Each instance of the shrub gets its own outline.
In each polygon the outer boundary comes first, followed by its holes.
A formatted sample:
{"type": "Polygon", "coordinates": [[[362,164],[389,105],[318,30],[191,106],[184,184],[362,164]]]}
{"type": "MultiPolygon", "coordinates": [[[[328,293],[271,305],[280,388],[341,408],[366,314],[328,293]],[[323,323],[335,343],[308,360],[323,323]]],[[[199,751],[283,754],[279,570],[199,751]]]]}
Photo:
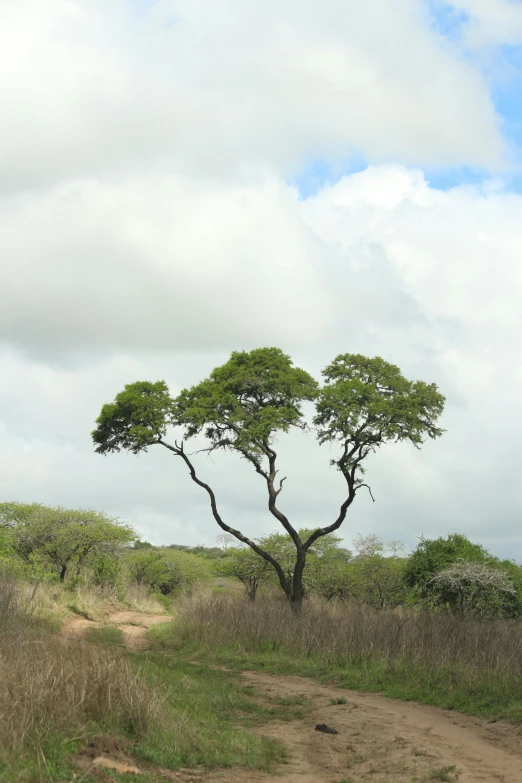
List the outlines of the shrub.
{"type": "Polygon", "coordinates": [[[461,561],[452,565],[436,574],[427,587],[434,602],[442,606],[446,606],[455,612],[471,612],[484,617],[516,617],[519,613],[519,608],[515,586],[505,570],[489,566],[484,563],[477,563],[461,561]]]}

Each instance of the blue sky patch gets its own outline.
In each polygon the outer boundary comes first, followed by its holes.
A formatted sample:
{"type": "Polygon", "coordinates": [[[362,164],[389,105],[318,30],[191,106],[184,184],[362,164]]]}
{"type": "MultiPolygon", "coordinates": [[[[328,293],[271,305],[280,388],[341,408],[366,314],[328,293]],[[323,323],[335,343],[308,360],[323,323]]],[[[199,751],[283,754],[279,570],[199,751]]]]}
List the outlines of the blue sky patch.
{"type": "Polygon", "coordinates": [[[440,0],[427,0],[430,13],[430,20],[432,28],[441,35],[450,40],[459,40],[461,36],[463,26],[466,24],[469,18],[467,14],[459,9],[455,9],[451,4],[440,0]]]}
{"type": "Polygon", "coordinates": [[[321,190],[325,185],[333,185],[345,176],[362,171],[368,167],[368,161],[361,155],[355,153],[343,162],[333,163],[321,158],[311,160],[303,169],[297,177],[288,183],[297,188],[302,199],[305,199],[313,196],[321,190]]]}

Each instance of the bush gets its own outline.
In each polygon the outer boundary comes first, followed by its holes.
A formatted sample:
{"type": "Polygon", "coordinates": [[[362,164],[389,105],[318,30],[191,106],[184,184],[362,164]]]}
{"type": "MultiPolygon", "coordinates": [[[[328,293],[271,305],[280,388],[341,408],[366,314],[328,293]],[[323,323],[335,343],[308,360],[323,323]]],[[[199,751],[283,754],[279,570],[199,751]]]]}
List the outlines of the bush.
{"type": "Polygon", "coordinates": [[[462,561],[438,572],[428,585],[433,602],[450,609],[455,612],[471,612],[486,618],[497,617],[515,617],[519,615],[520,611],[517,592],[511,579],[505,570],[498,568],[494,568],[483,563],[475,563],[462,561]]]}
{"type": "Polygon", "coordinates": [[[196,555],[179,550],[168,548],[148,549],[129,552],[127,556],[127,571],[132,581],[139,585],[145,585],[165,596],[170,595],[180,588],[191,588],[195,583],[209,578],[213,572],[213,567],[209,561],[196,555]]]}
{"type": "Polygon", "coordinates": [[[94,584],[100,587],[113,589],[118,587],[121,583],[122,571],[121,560],[117,555],[111,554],[102,554],[95,558],[91,566],[94,584]]]}
{"type": "Polygon", "coordinates": [[[405,566],[404,581],[407,586],[414,589],[417,598],[426,608],[444,605],[455,608],[461,599],[467,611],[475,611],[472,605],[473,595],[477,602],[476,613],[490,615],[496,611],[498,616],[515,617],[522,615],[522,569],[513,562],[496,558],[491,555],[480,545],[471,543],[464,535],[452,534],[447,537],[430,540],[423,539],[415,551],[409,558],[405,566]],[[493,575],[487,590],[485,585],[486,575],[489,571],[478,568],[479,565],[505,574],[505,578],[493,575]],[[498,584],[498,588],[509,583],[514,588],[514,592],[497,591],[494,596],[493,583],[498,584]],[[467,569],[468,578],[458,572],[462,563],[477,565],[476,569],[467,569]],[[449,569],[448,576],[441,579],[434,578],[449,569]],[[457,591],[456,584],[457,577],[462,582],[457,591]],[[501,600],[500,593],[504,596],[501,600]]]}
{"type": "Polygon", "coordinates": [[[459,561],[482,563],[487,562],[489,556],[486,550],[478,544],[474,544],[461,534],[450,534],[446,538],[440,537],[434,540],[422,539],[416,549],[409,557],[405,569],[404,578],[406,586],[416,589],[421,598],[429,597],[430,591],[429,585],[434,576],[441,571],[459,561]]]}

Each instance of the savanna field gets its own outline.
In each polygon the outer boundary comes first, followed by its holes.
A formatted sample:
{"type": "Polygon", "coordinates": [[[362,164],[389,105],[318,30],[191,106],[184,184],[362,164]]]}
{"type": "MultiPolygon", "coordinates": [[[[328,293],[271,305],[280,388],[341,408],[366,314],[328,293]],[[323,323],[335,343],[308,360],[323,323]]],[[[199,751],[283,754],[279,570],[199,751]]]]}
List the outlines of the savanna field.
{"type": "MultiPolygon", "coordinates": [[[[214,548],[154,547],[138,539],[130,528],[99,513],[5,502],[0,508],[2,547],[0,594],[0,780],[5,781],[128,780],[205,780],[262,781],[308,774],[333,783],[372,779],[390,781],[468,780],[452,751],[415,734],[426,716],[415,713],[401,729],[402,745],[372,724],[374,708],[381,726],[391,705],[402,699],[406,709],[433,709],[436,720],[459,710],[466,730],[477,733],[484,726],[501,732],[496,741],[516,744],[522,722],[522,625],[519,619],[522,591],[518,565],[493,558],[486,550],[459,535],[423,542],[410,554],[397,541],[387,546],[375,536],[358,537],[352,553],[332,534],[310,553],[303,611],[294,612],[272,572],[247,549],[220,535],[214,548]],[[383,694],[376,706],[354,702],[358,694],[383,694]],[[315,762],[302,758],[304,739],[314,750],[315,762]],[[336,729],[333,735],[315,730],[317,724],[336,729]],[[366,727],[358,746],[356,725],[366,727]],[[326,745],[344,742],[338,752],[326,745]]],[[[290,551],[286,535],[272,534],[261,543],[284,563],[290,551]]]]}

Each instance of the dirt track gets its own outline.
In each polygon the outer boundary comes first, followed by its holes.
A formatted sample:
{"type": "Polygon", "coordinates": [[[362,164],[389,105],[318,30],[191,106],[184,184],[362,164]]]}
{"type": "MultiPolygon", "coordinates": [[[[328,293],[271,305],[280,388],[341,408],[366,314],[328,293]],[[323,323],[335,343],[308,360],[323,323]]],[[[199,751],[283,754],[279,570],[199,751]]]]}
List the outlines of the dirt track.
{"type": "Polygon", "coordinates": [[[170,621],[170,616],[153,615],[127,611],[117,611],[109,614],[104,622],[91,621],[82,617],[71,618],[64,623],[61,633],[65,636],[82,636],[88,629],[110,625],[117,625],[123,634],[125,646],[131,651],[138,651],[146,648],[147,644],[145,638],[147,630],[153,624],[170,621]]]}
{"type": "MultiPolygon", "coordinates": [[[[344,778],[351,781],[380,781],[403,783],[430,779],[429,772],[456,765],[459,783],[491,782],[518,783],[522,782],[522,759],[521,736],[517,729],[506,724],[489,724],[481,720],[418,704],[393,700],[374,694],[367,694],[322,686],[301,677],[281,677],[254,672],[244,672],[246,681],[267,694],[283,697],[302,695],[313,700],[314,707],[313,718],[304,724],[299,722],[262,728],[262,733],[283,741],[288,748],[292,759],[282,779],[286,783],[337,783],[344,778]],[[323,734],[314,730],[315,723],[324,723],[338,730],[338,735],[323,734]],[[330,699],[346,699],[347,704],[331,705],[330,699]]],[[[267,779],[251,776],[226,779],[251,783],[267,779]]],[[[446,779],[451,780],[455,773],[449,771],[446,779]]]]}
{"type": "MultiPolygon", "coordinates": [[[[208,773],[196,770],[178,773],[165,773],[166,778],[182,782],[191,780],[212,783],[332,783],[370,781],[374,783],[417,783],[440,780],[457,780],[461,783],[522,783],[522,736],[517,728],[505,723],[492,724],[456,713],[413,703],[396,701],[374,694],[367,694],[322,686],[304,678],[271,675],[257,672],[242,672],[245,683],[254,686],[259,698],[270,696],[285,698],[300,696],[310,700],[312,707],[307,720],[264,725],[258,731],[283,743],[288,749],[289,763],[282,767],[277,776],[240,770],[230,770],[208,773]],[[337,730],[338,734],[325,734],[315,730],[315,724],[325,724],[337,730]],[[331,699],[346,700],[346,703],[331,705],[331,699]],[[438,777],[430,776],[431,771],[437,771],[438,777]],[[446,777],[440,775],[442,769],[446,769],[446,777]]],[[[146,630],[151,624],[168,621],[167,617],[128,612],[117,612],[108,616],[106,624],[116,624],[123,630],[127,647],[132,650],[144,649],[146,630]]],[[[80,635],[89,627],[104,625],[80,618],[67,621],[62,632],[67,635],[80,635]]]]}

